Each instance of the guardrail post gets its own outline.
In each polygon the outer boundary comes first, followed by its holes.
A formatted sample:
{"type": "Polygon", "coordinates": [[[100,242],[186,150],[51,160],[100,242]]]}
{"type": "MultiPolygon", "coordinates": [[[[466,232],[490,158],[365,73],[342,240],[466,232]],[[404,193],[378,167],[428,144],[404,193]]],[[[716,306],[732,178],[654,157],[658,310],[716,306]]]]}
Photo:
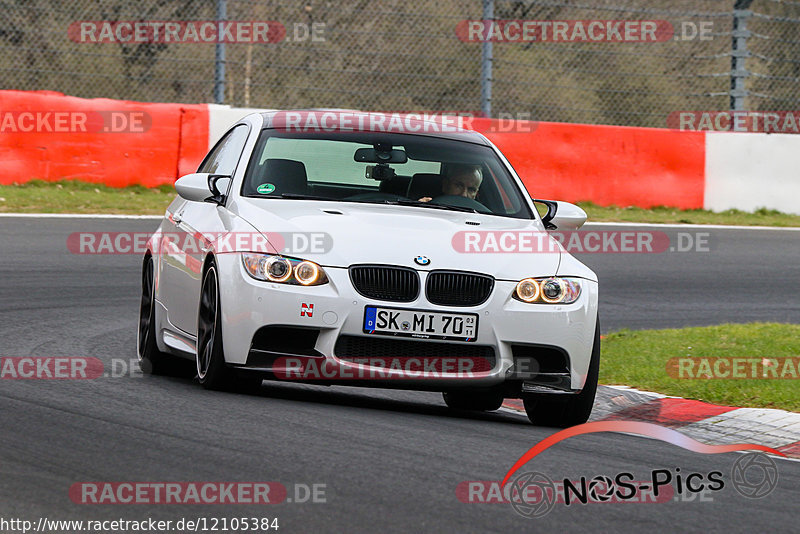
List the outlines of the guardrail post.
{"type": "MultiPolygon", "coordinates": [[[[215,69],[214,92],[214,99],[216,104],[223,104],[225,99],[225,44],[218,39],[215,50],[215,69]]],[[[226,7],[227,0],[217,0],[217,22],[225,21],[227,17],[226,11],[226,7]]]]}
{"type": "Polygon", "coordinates": [[[733,14],[731,62],[730,107],[730,111],[741,111],[745,109],[745,99],[749,95],[744,83],[749,74],[745,67],[746,58],[750,55],[747,49],[747,38],[751,35],[747,27],[747,19],[753,15],[748,9],[753,0],[737,0],[733,14]]]}
{"type": "MultiPolygon", "coordinates": [[[[491,117],[492,97],[492,72],[493,50],[493,43],[488,39],[484,39],[482,46],[481,73],[481,109],[483,117],[491,117]]],[[[484,28],[486,28],[487,21],[493,21],[494,17],[494,0],[483,0],[483,17],[484,28]]],[[[486,31],[486,37],[490,36],[492,32],[486,31]]]]}

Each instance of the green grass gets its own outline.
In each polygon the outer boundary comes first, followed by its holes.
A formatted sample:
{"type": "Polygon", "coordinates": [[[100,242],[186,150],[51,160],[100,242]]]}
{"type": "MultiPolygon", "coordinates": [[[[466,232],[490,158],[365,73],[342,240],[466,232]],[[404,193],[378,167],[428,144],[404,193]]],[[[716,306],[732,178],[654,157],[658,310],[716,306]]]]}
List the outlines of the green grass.
{"type": "Polygon", "coordinates": [[[800,227],[800,215],[791,215],[772,210],[761,208],[752,213],[733,209],[720,212],[713,212],[701,209],[685,210],[661,206],[648,209],[633,207],[606,207],[598,206],[590,202],[581,202],[577,204],[586,211],[590,221],[666,223],[695,224],[709,224],[759,226],[800,227]]]}
{"type": "Polygon", "coordinates": [[[175,189],[171,186],[163,186],[156,188],[148,188],[137,186],[122,188],[111,188],[103,185],[76,181],[49,182],[34,180],[21,185],[0,185],[0,212],[27,213],[103,213],[122,214],[163,215],[166,208],[175,196],[175,189]]]}
{"type": "MultiPolygon", "coordinates": [[[[0,185],[0,212],[27,213],[104,213],[161,215],[174,197],[175,193],[173,186],[163,186],[151,189],[138,186],[123,188],[112,188],[102,185],[76,181],[49,182],[34,180],[21,185],[0,185]]],[[[681,210],[665,207],[657,207],[650,209],[635,208],[603,207],[583,201],[580,205],[587,213],[590,221],[620,222],[717,224],[800,227],[800,215],[790,215],[771,210],[761,209],[751,213],[734,210],[717,213],[701,210],[681,210]]]]}
{"type": "Polygon", "coordinates": [[[667,371],[667,363],[671,358],[696,357],[757,358],[800,358],[800,325],[768,323],[753,323],[677,329],[636,331],[624,330],[606,335],[602,342],[602,355],[600,371],[600,383],[612,385],[626,385],[645,390],[718,404],[742,407],[776,408],[800,412],[800,379],[725,379],[717,378],[683,379],[671,376],[667,371]]]}

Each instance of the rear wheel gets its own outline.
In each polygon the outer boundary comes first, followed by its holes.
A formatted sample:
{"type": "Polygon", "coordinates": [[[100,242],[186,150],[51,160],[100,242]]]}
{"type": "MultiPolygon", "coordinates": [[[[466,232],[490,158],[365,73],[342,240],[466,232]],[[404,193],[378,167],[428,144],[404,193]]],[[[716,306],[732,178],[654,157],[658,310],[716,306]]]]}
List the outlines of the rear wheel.
{"type": "Polygon", "coordinates": [[[449,408],[457,410],[474,411],[494,411],[500,408],[505,398],[501,394],[482,392],[476,392],[446,392],[442,394],[445,402],[449,408]]]}
{"type": "Polygon", "coordinates": [[[148,256],[144,262],[142,273],[142,285],[137,342],[137,354],[140,367],[144,374],[164,374],[172,361],[171,356],[159,350],[156,339],[155,309],[156,305],[154,295],[154,263],[152,257],[148,256]]]}
{"type": "Polygon", "coordinates": [[[564,399],[558,398],[562,395],[534,395],[523,397],[523,401],[527,416],[532,423],[538,426],[544,426],[564,428],[585,423],[591,414],[597,388],[599,371],[600,349],[600,332],[598,319],[595,334],[589,369],[583,390],[579,394],[564,396],[569,398],[564,399]]]}

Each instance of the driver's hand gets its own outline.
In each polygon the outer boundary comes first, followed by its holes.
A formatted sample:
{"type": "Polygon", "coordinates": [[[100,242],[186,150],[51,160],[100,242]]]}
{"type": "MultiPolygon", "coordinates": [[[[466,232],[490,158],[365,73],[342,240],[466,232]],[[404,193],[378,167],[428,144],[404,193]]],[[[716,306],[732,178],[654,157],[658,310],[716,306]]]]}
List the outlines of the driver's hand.
{"type": "Polygon", "coordinates": [[[420,202],[430,202],[432,199],[432,197],[423,197],[418,200],[420,202]]]}

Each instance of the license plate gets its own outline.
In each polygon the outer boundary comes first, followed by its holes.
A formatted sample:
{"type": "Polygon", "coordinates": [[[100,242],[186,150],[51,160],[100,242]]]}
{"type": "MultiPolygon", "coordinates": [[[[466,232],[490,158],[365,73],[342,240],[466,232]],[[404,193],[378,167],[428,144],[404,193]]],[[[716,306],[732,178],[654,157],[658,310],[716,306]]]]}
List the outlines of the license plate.
{"type": "Polygon", "coordinates": [[[366,306],[363,327],[364,333],[426,339],[455,340],[472,342],[476,341],[478,318],[477,314],[447,313],[366,306]]]}

